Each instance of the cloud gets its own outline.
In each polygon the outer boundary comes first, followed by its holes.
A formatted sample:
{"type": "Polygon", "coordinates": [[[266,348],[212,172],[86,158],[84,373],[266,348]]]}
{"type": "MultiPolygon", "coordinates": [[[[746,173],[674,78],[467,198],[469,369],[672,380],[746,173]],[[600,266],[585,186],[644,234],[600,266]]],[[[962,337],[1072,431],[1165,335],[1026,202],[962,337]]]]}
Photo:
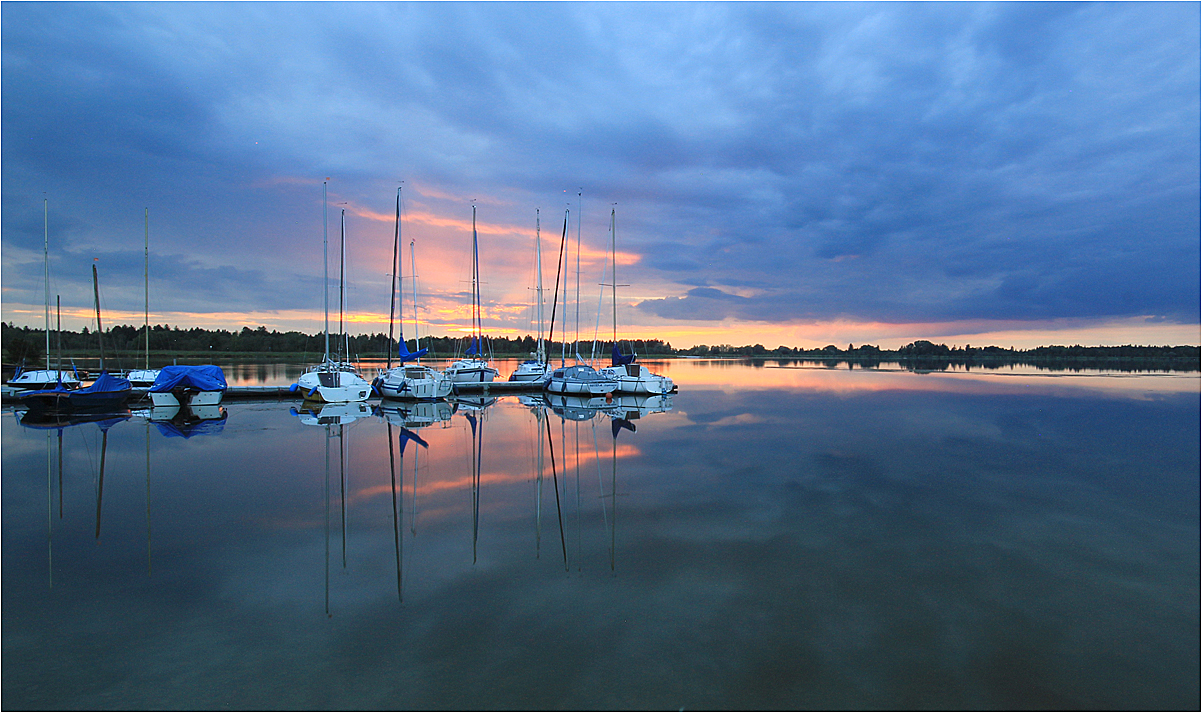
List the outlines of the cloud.
{"type": "MultiPolygon", "coordinates": [[[[259,270],[269,285],[286,262],[303,283],[321,273],[313,258],[322,215],[317,183],[329,175],[331,203],[346,202],[376,227],[359,229],[356,239],[386,245],[396,186],[404,178],[418,240],[441,246],[461,242],[473,199],[486,206],[491,249],[524,256],[489,266],[493,283],[525,286],[533,208],[549,219],[566,207],[579,220],[586,253],[606,249],[609,208],[618,203],[618,249],[627,254],[622,279],[660,297],[640,303],[647,314],[678,319],[922,321],[1156,316],[1189,322],[1199,321],[1200,69],[1199,8],[1194,5],[469,4],[447,6],[315,3],[207,5],[16,5],[3,5],[3,240],[6,254],[41,247],[40,197],[51,197],[52,245],[138,252],[142,209],[151,206],[154,252],[207,266],[259,270]]],[[[287,288],[256,292],[229,290],[225,309],[287,309],[302,297],[287,288]]],[[[449,263],[426,265],[424,287],[447,296],[460,289],[449,263]]],[[[38,266],[4,258],[4,284],[29,293],[38,266]]]]}

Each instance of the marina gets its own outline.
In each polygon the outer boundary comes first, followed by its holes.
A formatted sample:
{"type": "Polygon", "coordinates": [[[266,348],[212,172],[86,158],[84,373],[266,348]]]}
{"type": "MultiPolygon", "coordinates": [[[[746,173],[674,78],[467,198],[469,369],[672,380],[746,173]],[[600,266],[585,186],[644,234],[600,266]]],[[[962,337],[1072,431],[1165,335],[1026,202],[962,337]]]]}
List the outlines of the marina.
{"type": "Polygon", "coordinates": [[[312,3],[53,3],[2,2],[4,127],[0,403],[0,711],[1199,711],[1203,701],[1203,412],[1200,399],[1200,3],[312,3]]]}

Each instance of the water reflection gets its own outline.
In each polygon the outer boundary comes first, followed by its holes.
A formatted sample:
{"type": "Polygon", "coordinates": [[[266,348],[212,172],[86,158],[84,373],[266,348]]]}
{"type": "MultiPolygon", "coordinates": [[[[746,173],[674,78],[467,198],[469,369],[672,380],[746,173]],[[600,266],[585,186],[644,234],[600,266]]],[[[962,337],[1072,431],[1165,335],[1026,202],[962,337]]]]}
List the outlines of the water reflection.
{"type": "Polygon", "coordinates": [[[345,425],[372,414],[372,406],[364,402],[335,403],[315,402],[304,401],[299,408],[294,406],[290,408],[290,414],[299,417],[301,423],[308,426],[345,425]]]}
{"type": "Polygon", "coordinates": [[[787,370],[729,368],[714,387],[688,383],[666,400],[559,401],[530,396],[379,405],[373,413],[334,414],[284,401],[229,401],[221,430],[198,438],[158,438],[151,414],[37,430],[6,414],[3,421],[4,707],[12,709],[849,709],[1179,709],[1192,707],[1199,694],[1199,393],[1065,389],[1048,379],[1006,393],[902,388],[840,385],[870,376],[838,369],[818,388],[799,387],[787,370]],[[775,391],[734,386],[776,373],[784,381],[775,391]],[[530,665],[533,656],[555,661],[557,677],[530,665]]]}
{"type": "Polygon", "coordinates": [[[213,436],[221,433],[228,416],[226,408],[221,405],[177,405],[175,406],[157,406],[147,409],[134,411],[133,416],[145,419],[156,427],[157,431],[165,437],[176,437],[188,439],[199,436],[213,436]]]}
{"type": "Polygon", "coordinates": [[[360,404],[294,405],[288,410],[302,425],[323,427],[326,433],[321,472],[323,488],[323,611],[330,618],[347,609],[340,601],[360,598],[362,590],[348,590],[344,581],[372,581],[374,568],[367,565],[380,543],[381,526],[391,531],[391,586],[399,603],[410,602],[413,582],[423,592],[480,567],[491,568],[521,547],[513,539],[513,525],[529,518],[532,537],[525,550],[534,562],[543,559],[545,538],[558,543],[555,560],[562,572],[582,572],[591,560],[586,546],[595,523],[604,539],[604,568],[617,568],[615,502],[622,458],[637,452],[618,448],[619,434],[633,435],[636,420],[672,410],[671,396],[647,396],[616,399],[528,395],[504,397],[478,395],[428,402],[383,402],[373,408],[360,404]],[[387,492],[388,522],[381,522],[373,505],[387,492]],[[465,536],[462,556],[455,535],[461,527],[465,536]]]}

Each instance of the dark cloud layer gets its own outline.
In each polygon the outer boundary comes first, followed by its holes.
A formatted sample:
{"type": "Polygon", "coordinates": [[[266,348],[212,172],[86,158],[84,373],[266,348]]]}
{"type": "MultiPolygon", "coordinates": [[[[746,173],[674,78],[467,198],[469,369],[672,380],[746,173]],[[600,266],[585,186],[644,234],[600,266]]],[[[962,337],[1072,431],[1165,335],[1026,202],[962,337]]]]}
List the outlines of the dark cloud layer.
{"type": "MultiPolygon", "coordinates": [[[[626,247],[645,256],[633,276],[647,283],[686,286],[640,306],[651,315],[683,319],[938,321],[942,320],[1150,317],[1193,323],[1200,317],[1200,10],[1197,4],[511,4],[4,4],[3,9],[3,240],[7,256],[41,250],[40,198],[50,197],[54,235],[72,249],[55,256],[56,274],[76,275],[91,247],[140,257],[142,206],[152,205],[157,251],[214,268],[252,266],[268,281],[283,257],[317,250],[296,240],[320,230],[313,187],[271,183],[279,178],[337,175],[342,196],[388,196],[392,181],[411,176],[454,196],[506,197],[514,224],[567,189],[622,206],[626,247]]],[[[5,258],[5,298],[40,303],[38,265],[5,258]]],[[[288,309],[298,296],[276,288],[255,295],[232,289],[225,310],[288,309]]]]}

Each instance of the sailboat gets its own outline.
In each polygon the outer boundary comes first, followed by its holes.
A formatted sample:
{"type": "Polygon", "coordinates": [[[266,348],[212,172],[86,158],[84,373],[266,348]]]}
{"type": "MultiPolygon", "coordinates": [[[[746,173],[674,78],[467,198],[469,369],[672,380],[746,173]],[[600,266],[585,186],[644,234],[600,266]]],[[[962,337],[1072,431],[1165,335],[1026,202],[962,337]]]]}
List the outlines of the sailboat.
{"type": "MultiPolygon", "coordinates": [[[[398,366],[391,366],[392,355],[390,353],[385,370],[380,373],[374,382],[376,389],[385,399],[426,400],[440,399],[450,394],[452,387],[451,379],[447,375],[420,363],[421,357],[427,354],[428,350],[420,347],[417,332],[417,307],[416,262],[414,255],[414,244],[412,238],[410,242],[411,262],[411,276],[414,281],[414,300],[415,352],[408,352],[403,333],[404,318],[402,309],[397,310],[399,319],[398,366]],[[415,360],[415,365],[405,365],[409,360],[415,360]]],[[[400,241],[401,190],[399,186],[397,196],[397,211],[393,257],[393,278],[390,282],[390,346],[392,341],[394,305],[403,305],[403,292],[399,267],[401,263],[398,253],[400,241]],[[402,295],[402,299],[397,300],[399,288],[402,295]]]]}
{"type": "MultiPolygon", "coordinates": [[[[324,330],[325,342],[325,351],[322,363],[311,368],[299,377],[292,390],[301,392],[305,400],[336,403],[366,401],[372,392],[372,386],[361,377],[351,363],[331,359],[329,347],[329,312],[326,213],[326,182],[323,182],[324,218],[323,224],[324,294],[325,322],[324,330]]],[[[339,285],[340,311],[340,328],[342,324],[344,282],[342,265],[345,261],[345,208],[341,212],[340,231],[340,281],[339,285]]],[[[346,334],[340,329],[340,334],[346,347],[346,334]]]]}
{"type": "MultiPolygon", "coordinates": [[[[577,353],[578,364],[567,365],[563,353],[567,343],[565,319],[565,326],[562,330],[562,347],[561,366],[553,370],[544,383],[544,389],[554,394],[595,396],[612,395],[618,388],[616,380],[601,374],[588,365],[583,363],[577,353]]],[[[568,210],[565,214],[565,229],[562,235],[561,250],[562,255],[568,219],[568,210]]],[[[558,294],[560,269],[558,265],[556,290],[558,294]]],[[[567,290],[565,290],[565,310],[567,306],[567,290]]],[[[579,235],[578,237],[578,263],[579,261],[579,235]]],[[[578,303],[579,301],[579,276],[578,278],[578,303]]],[[[553,326],[555,311],[553,306],[553,326]]]]}
{"type": "Polygon", "coordinates": [[[68,389],[60,382],[54,389],[31,391],[22,396],[22,400],[31,412],[66,414],[89,412],[108,412],[123,409],[131,391],[130,382],[124,378],[110,374],[104,367],[103,331],[101,320],[97,269],[94,263],[92,267],[97,321],[97,333],[100,355],[100,375],[86,388],[68,389]]]}
{"type": "Polygon", "coordinates": [[[617,288],[616,269],[615,209],[612,209],[610,227],[612,250],[611,262],[613,325],[611,365],[600,369],[601,374],[618,382],[617,391],[621,393],[647,395],[662,395],[672,393],[676,388],[671,378],[654,374],[643,365],[637,363],[635,354],[623,355],[617,343],[617,309],[616,292],[617,288]]]}
{"type": "Polygon", "coordinates": [[[149,283],[148,279],[149,271],[149,215],[147,207],[145,214],[144,274],[144,294],[145,298],[144,307],[145,353],[144,368],[140,370],[131,370],[125,375],[134,389],[150,389],[155,383],[161,370],[149,368],[149,283]]]}
{"type": "Polygon", "coordinates": [[[545,343],[542,335],[543,323],[543,293],[541,259],[541,244],[539,218],[537,209],[536,222],[536,307],[538,327],[538,341],[536,350],[531,359],[523,361],[511,375],[508,381],[515,382],[541,382],[547,377],[548,365],[545,343]]]}
{"type": "Polygon", "coordinates": [[[445,374],[455,383],[479,383],[492,382],[499,372],[490,366],[484,356],[481,332],[479,282],[479,270],[478,237],[476,227],[476,207],[473,205],[473,244],[472,267],[472,323],[473,333],[471,343],[465,353],[465,358],[457,360],[445,370],[445,374]]]}
{"type": "MultiPolygon", "coordinates": [[[[63,373],[60,363],[58,369],[23,370],[20,367],[7,384],[15,389],[34,390],[54,389],[59,385],[67,389],[76,389],[82,384],[74,368],[71,373],[63,373]]],[[[45,335],[46,343],[45,352],[46,366],[50,366],[50,290],[48,248],[48,200],[44,200],[44,262],[45,284],[45,335]]]]}

